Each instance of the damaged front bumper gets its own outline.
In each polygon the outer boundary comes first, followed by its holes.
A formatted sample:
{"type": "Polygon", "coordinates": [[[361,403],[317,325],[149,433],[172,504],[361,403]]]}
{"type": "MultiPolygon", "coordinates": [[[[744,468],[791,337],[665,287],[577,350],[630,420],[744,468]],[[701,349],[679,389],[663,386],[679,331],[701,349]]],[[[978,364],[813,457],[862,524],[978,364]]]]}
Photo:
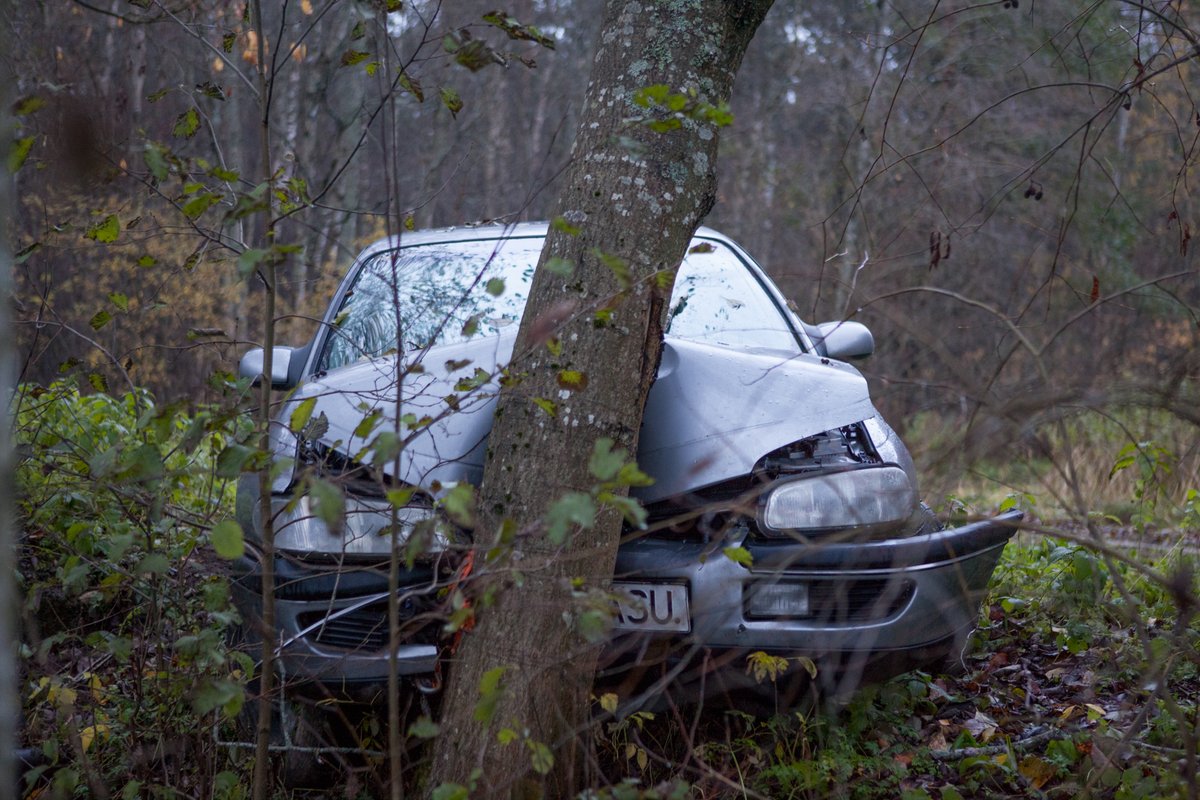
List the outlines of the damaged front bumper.
{"type": "MultiPolygon", "coordinates": [[[[820,658],[909,654],[920,660],[959,644],[972,629],[991,576],[1004,547],[1021,522],[1019,511],[933,533],[874,542],[765,542],[747,538],[740,544],[752,557],[750,567],[735,562],[710,543],[644,537],[623,544],[618,554],[615,581],[685,586],[691,615],[687,632],[622,630],[609,649],[616,661],[639,661],[651,641],[658,651],[719,650],[820,658]],[[763,591],[771,594],[771,602],[754,602],[763,591]]],[[[384,683],[389,673],[386,570],[336,568],[276,557],[276,652],[280,671],[290,679],[346,689],[384,683]]],[[[395,664],[400,675],[421,677],[435,672],[439,653],[436,593],[451,577],[432,567],[403,572],[399,599],[402,624],[395,664]]],[[[261,561],[255,554],[235,562],[235,599],[251,625],[261,618],[261,561]]]]}

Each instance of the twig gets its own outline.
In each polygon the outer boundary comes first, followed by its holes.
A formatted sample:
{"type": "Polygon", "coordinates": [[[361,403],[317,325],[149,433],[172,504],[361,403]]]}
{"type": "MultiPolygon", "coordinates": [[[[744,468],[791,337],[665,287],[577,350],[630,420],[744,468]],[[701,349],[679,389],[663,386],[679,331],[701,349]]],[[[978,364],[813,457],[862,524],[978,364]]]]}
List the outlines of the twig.
{"type": "Polygon", "coordinates": [[[934,758],[940,760],[956,760],[973,757],[997,755],[1012,750],[1026,749],[1050,739],[1061,735],[1066,736],[1065,732],[1052,727],[1034,726],[1029,734],[1015,741],[1007,741],[1001,744],[983,746],[931,751],[930,755],[934,758]]]}

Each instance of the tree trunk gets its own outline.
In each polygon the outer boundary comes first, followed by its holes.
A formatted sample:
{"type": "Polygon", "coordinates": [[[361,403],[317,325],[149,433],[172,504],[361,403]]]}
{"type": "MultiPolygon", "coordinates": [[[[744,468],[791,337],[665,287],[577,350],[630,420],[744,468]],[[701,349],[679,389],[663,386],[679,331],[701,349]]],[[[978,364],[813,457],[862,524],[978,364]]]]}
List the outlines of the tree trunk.
{"type": "Polygon", "coordinates": [[[543,250],[514,352],[513,379],[502,391],[489,447],[479,506],[476,578],[472,588],[478,619],[453,663],[431,781],[467,785],[478,768],[477,796],[569,796],[575,792],[588,718],[588,700],[598,648],[580,633],[581,595],[606,587],[612,575],[623,517],[614,507],[602,505],[590,529],[576,527],[563,546],[552,544],[542,522],[551,506],[567,492],[590,493],[598,482],[588,465],[597,439],[605,438],[635,454],[643,405],[659,364],[666,301],[674,275],[694,231],[714,202],[718,130],[702,109],[728,100],[736,69],[771,0],[698,0],[656,1],[610,0],[558,212],[577,232],[554,225],[543,250]],[[637,90],[659,84],[693,99],[678,128],[658,133],[646,123],[667,113],[634,103],[637,90]],[[480,701],[484,675],[503,668],[499,689],[480,701]],[[553,258],[574,265],[569,279],[544,267],[553,258]],[[555,753],[554,767],[544,779],[530,773],[547,771],[546,752],[555,753]],[[565,379],[564,370],[583,375],[583,379],[565,379]]]}

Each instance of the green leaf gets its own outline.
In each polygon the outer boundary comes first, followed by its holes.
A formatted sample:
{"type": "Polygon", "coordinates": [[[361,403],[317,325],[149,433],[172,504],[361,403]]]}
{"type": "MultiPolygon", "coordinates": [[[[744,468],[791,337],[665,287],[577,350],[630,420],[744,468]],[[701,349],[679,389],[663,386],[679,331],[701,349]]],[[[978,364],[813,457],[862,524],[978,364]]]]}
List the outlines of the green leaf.
{"type": "Polygon", "coordinates": [[[670,87],[665,84],[655,84],[640,89],[634,94],[633,102],[640,107],[647,108],[655,104],[663,104],[670,93],[670,87]]]}
{"type": "Polygon", "coordinates": [[[596,510],[595,501],[589,494],[581,492],[569,492],[556,500],[546,513],[546,531],[548,539],[555,545],[560,545],[565,542],[572,525],[588,530],[594,525],[596,510]]]}
{"type": "MultiPolygon", "coordinates": [[[[400,88],[409,93],[419,102],[424,102],[425,97],[423,89],[418,81],[402,70],[398,82],[400,88]]],[[[412,231],[412,228],[407,229],[412,231]]]]}
{"type": "Polygon", "coordinates": [[[238,268],[239,276],[244,279],[254,272],[262,262],[266,259],[269,254],[268,250],[256,248],[249,248],[239,255],[237,264],[238,268]]]}
{"type": "Polygon", "coordinates": [[[231,53],[233,46],[236,42],[237,34],[233,32],[227,32],[222,36],[221,49],[226,53],[231,53]]]}
{"type": "Polygon", "coordinates": [[[407,487],[398,489],[391,489],[386,492],[386,497],[390,505],[396,508],[403,508],[409,505],[416,493],[416,487],[407,487]]]}
{"type": "Polygon", "coordinates": [[[557,407],[555,403],[549,399],[538,397],[532,398],[532,402],[553,418],[557,416],[557,407]]]}
{"type": "Polygon", "coordinates": [[[380,431],[371,444],[372,457],[371,462],[373,466],[382,467],[395,459],[402,449],[403,443],[397,434],[391,430],[380,431]]]}
{"type": "Polygon", "coordinates": [[[35,137],[25,137],[15,140],[9,152],[7,164],[10,173],[16,173],[24,164],[30,152],[36,138],[35,137]]]}
{"type": "Polygon", "coordinates": [[[601,437],[595,442],[592,454],[589,459],[589,472],[598,479],[602,481],[609,481],[617,476],[627,457],[626,451],[622,449],[613,450],[613,439],[606,437],[601,437]]]}
{"type": "Polygon", "coordinates": [[[503,279],[499,278],[492,278],[487,281],[485,288],[488,294],[497,297],[503,294],[505,290],[505,283],[503,279]]]}
{"type": "Polygon", "coordinates": [[[193,707],[198,714],[206,714],[220,707],[228,717],[235,717],[240,711],[244,701],[244,692],[242,686],[234,681],[209,678],[201,681],[192,698],[193,707]]]}
{"type": "Polygon", "coordinates": [[[150,172],[156,180],[161,181],[165,180],[168,176],[170,167],[165,149],[153,142],[149,142],[146,146],[143,155],[145,163],[150,172]]]}
{"type": "Polygon", "coordinates": [[[352,66],[366,60],[370,57],[370,53],[365,51],[360,51],[351,49],[342,54],[340,61],[341,67],[352,66]]]}
{"type": "Polygon", "coordinates": [[[556,48],[554,38],[543,33],[536,26],[522,24],[515,18],[501,11],[494,11],[483,16],[483,21],[501,29],[512,39],[516,40],[533,41],[545,48],[552,50],[556,48]]]}
{"type": "Polygon", "coordinates": [[[196,85],[195,89],[208,98],[220,101],[226,101],[226,96],[222,88],[210,81],[205,81],[196,85]]]}
{"type": "Polygon", "coordinates": [[[14,264],[19,265],[23,263],[42,247],[42,243],[36,241],[31,244],[24,247],[14,254],[14,264]]]}
{"type": "Polygon", "coordinates": [[[468,392],[478,388],[486,384],[491,378],[491,374],[482,368],[476,367],[472,376],[463,378],[455,383],[454,388],[455,392],[468,392]]]}
{"type": "Polygon", "coordinates": [[[749,568],[753,566],[753,558],[751,553],[743,547],[735,547],[732,546],[724,548],[722,552],[727,558],[744,567],[749,568]]]}
{"type": "Polygon", "coordinates": [[[640,529],[645,528],[647,516],[647,512],[637,499],[629,496],[615,494],[610,492],[601,492],[598,498],[602,503],[616,508],[620,510],[625,520],[630,524],[640,529]]]}
{"type": "Polygon", "coordinates": [[[319,478],[314,478],[311,482],[308,490],[313,514],[323,522],[331,533],[340,533],[345,513],[344,496],[340,488],[326,480],[319,478]]]}
{"type": "Polygon", "coordinates": [[[576,236],[580,233],[581,228],[573,224],[561,215],[552,220],[551,227],[555,230],[572,237],[576,236]]]}
{"type": "Polygon", "coordinates": [[[627,288],[631,283],[631,272],[629,267],[624,260],[616,256],[606,253],[599,248],[593,248],[592,252],[612,273],[621,288],[627,288]]]}
{"type": "Polygon", "coordinates": [[[446,88],[440,88],[440,94],[443,105],[456,117],[458,112],[462,110],[464,106],[462,99],[454,89],[446,88]]]}
{"type": "Polygon", "coordinates": [[[184,215],[190,219],[196,219],[200,216],[210,207],[221,198],[219,195],[213,193],[205,192],[194,197],[185,204],[182,209],[184,215]]]}
{"type": "Polygon", "coordinates": [[[218,556],[227,560],[231,560],[241,557],[245,551],[245,546],[241,526],[235,521],[227,519],[214,526],[210,534],[210,540],[218,556]]]}
{"type": "Polygon", "coordinates": [[[164,574],[168,572],[170,568],[170,562],[165,554],[153,552],[145,555],[138,564],[135,570],[138,574],[145,575],[155,575],[164,574]]]}
{"type": "Polygon", "coordinates": [[[610,634],[613,621],[611,611],[607,609],[603,610],[593,608],[582,611],[575,617],[575,630],[588,642],[597,643],[608,639],[610,634]]]}
{"type": "Polygon", "coordinates": [[[531,761],[534,771],[543,775],[548,774],[553,767],[554,763],[554,757],[552,752],[548,746],[543,743],[531,740],[527,740],[527,744],[531,751],[531,761]]]}
{"type": "Polygon", "coordinates": [[[311,418],[316,405],[317,397],[310,397],[301,402],[292,412],[289,419],[289,429],[294,433],[298,433],[303,430],[311,418]]]}
{"type": "Polygon", "coordinates": [[[440,726],[433,722],[429,716],[425,715],[421,715],[418,719],[411,724],[408,730],[408,736],[421,739],[432,739],[440,733],[440,726]]]}
{"type": "Polygon", "coordinates": [[[87,377],[90,384],[97,392],[107,393],[109,388],[107,380],[104,375],[96,372],[92,372],[87,374],[87,377]]]}
{"type": "Polygon", "coordinates": [[[579,392],[585,390],[588,385],[588,379],[586,374],[580,371],[574,370],[560,370],[556,376],[556,381],[560,388],[575,392],[579,392]]]}
{"type": "Polygon", "coordinates": [[[479,687],[480,699],[474,708],[474,717],[476,721],[483,723],[489,723],[493,717],[503,691],[500,681],[507,669],[504,665],[486,671],[480,680],[479,687]]]}
{"type": "Polygon", "coordinates": [[[120,232],[120,223],[118,217],[110,214],[97,224],[86,231],[85,237],[101,243],[110,243],[116,241],[120,232]]]}
{"type": "Polygon", "coordinates": [[[200,121],[198,111],[194,108],[190,108],[177,117],[172,133],[177,138],[191,138],[198,130],[200,121]]]}
{"type": "Polygon", "coordinates": [[[470,795],[467,787],[454,783],[442,784],[435,788],[431,794],[431,800],[469,800],[470,795]]]}
{"type": "Polygon", "coordinates": [[[568,278],[574,273],[574,266],[572,262],[566,259],[559,257],[551,257],[545,262],[544,267],[546,270],[560,277],[568,278]]]}
{"type": "Polygon", "coordinates": [[[150,444],[143,444],[135,448],[125,451],[120,458],[120,466],[117,479],[127,482],[136,482],[161,479],[165,471],[162,456],[157,447],[150,444]]]}
{"type": "Polygon", "coordinates": [[[31,95],[20,99],[13,107],[13,114],[16,116],[25,116],[34,113],[42,108],[46,105],[46,99],[35,95],[31,95]]]}
{"type": "Polygon", "coordinates": [[[117,292],[108,294],[109,301],[119,310],[123,312],[127,312],[129,308],[129,302],[128,298],[125,294],[117,292]]]}
{"type": "Polygon", "coordinates": [[[112,319],[112,315],[106,310],[102,309],[92,316],[89,323],[93,330],[99,330],[109,323],[112,319]]]}
{"type": "Polygon", "coordinates": [[[442,507],[455,524],[465,528],[473,527],[474,523],[475,495],[473,485],[466,483],[459,483],[443,496],[441,500],[442,507]]]}
{"type": "Polygon", "coordinates": [[[365,440],[372,434],[375,429],[383,420],[382,414],[377,410],[366,413],[355,428],[352,434],[353,437],[365,440]]]}
{"type": "Polygon", "coordinates": [[[231,443],[220,452],[217,459],[216,472],[218,477],[229,479],[237,478],[251,463],[257,454],[256,450],[237,443],[231,443]]]}
{"type": "Polygon", "coordinates": [[[491,47],[482,39],[473,39],[455,47],[454,54],[455,62],[471,71],[476,72],[494,63],[503,63],[503,59],[495,53],[491,47]]]}

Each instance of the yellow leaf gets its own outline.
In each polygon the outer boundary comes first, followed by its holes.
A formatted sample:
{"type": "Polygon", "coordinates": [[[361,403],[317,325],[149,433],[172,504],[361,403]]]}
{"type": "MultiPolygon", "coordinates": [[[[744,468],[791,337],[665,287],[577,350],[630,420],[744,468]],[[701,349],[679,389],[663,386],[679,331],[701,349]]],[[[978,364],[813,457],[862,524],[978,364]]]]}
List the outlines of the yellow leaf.
{"type": "Polygon", "coordinates": [[[641,748],[637,748],[637,762],[640,769],[645,770],[648,764],[648,756],[646,751],[641,748]]]}
{"type": "Polygon", "coordinates": [[[618,705],[618,695],[614,693],[604,693],[599,699],[601,707],[609,713],[615,713],[618,705]]]}
{"type": "Polygon", "coordinates": [[[47,698],[49,702],[64,710],[68,710],[74,707],[77,699],[77,692],[73,689],[57,685],[52,685],[48,691],[47,698]]]}
{"type": "Polygon", "coordinates": [[[1019,773],[1026,778],[1035,789],[1040,789],[1058,773],[1056,767],[1036,756],[1030,755],[1022,759],[1019,765],[1019,773]]]}
{"type": "Polygon", "coordinates": [[[108,734],[109,730],[109,726],[101,724],[86,726],[80,732],[81,746],[85,754],[97,738],[102,738],[108,734]]]}

